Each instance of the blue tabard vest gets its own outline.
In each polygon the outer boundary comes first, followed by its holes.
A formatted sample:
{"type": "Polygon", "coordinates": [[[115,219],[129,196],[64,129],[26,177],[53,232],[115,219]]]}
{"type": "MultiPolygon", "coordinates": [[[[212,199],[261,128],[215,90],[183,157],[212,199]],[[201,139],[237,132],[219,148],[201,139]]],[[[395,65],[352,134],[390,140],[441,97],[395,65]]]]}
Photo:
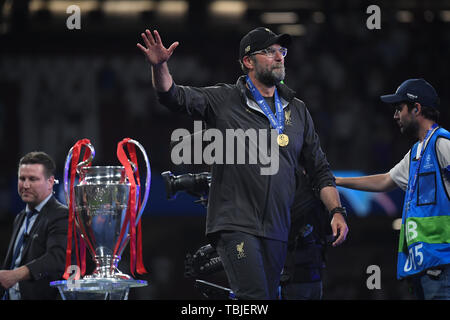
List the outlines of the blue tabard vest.
{"type": "Polygon", "coordinates": [[[450,195],[446,192],[443,180],[444,171],[448,168],[440,168],[436,153],[436,141],[439,136],[450,140],[450,133],[442,128],[438,128],[431,137],[422,155],[422,160],[415,159],[419,141],[414,145],[410,154],[409,178],[402,215],[402,223],[399,242],[397,269],[397,278],[400,279],[417,274],[427,269],[441,265],[450,264],[450,195]],[[416,173],[418,174],[414,191],[409,202],[408,192],[413,187],[411,182],[416,173]],[[416,170],[420,161],[420,169],[416,170]]]}

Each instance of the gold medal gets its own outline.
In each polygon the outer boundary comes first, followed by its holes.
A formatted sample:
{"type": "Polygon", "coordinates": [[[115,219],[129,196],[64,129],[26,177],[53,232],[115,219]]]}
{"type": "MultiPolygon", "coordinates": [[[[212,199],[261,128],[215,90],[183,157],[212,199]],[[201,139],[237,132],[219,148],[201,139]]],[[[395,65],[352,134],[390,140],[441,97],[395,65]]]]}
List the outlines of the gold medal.
{"type": "Polygon", "coordinates": [[[286,134],[282,133],[277,136],[277,142],[279,146],[283,147],[287,146],[289,142],[289,138],[286,134]]]}

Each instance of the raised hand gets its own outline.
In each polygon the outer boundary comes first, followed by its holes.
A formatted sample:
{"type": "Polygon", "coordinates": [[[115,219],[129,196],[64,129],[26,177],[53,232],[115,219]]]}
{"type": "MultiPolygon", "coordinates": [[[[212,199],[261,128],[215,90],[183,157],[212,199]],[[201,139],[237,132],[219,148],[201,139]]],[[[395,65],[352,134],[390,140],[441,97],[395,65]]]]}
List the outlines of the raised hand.
{"type": "Polygon", "coordinates": [[[155,29],[153,32],[153,36],[150,30],[146,29],[144,33],[141,34],[145,45],[145,47],[138,42],[137,46],[144,54],[149,62],[152,66],[156,66],[168,61],[176,47],[179,45],[179,42],[174,42],[167,50],[162,43],[161,38],[159,34],[155,29]]]}

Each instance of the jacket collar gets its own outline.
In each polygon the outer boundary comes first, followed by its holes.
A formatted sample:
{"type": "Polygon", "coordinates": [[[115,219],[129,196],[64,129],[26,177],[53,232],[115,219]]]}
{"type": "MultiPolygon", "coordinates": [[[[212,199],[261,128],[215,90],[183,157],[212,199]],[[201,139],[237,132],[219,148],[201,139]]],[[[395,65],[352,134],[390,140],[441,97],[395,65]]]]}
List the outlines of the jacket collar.
{"type": "MultiPolygon", "coordinates": [[[[36,232],[42,220],[46,216],[48,212],[56,203],[56,199],[52,194],[45,202],[41,208],[41,209],[37,215],[36,219],[33,224],[30,231],[29,232],[30,237],[36,237],[39,235],[36,232]]],[[[23,249],[22,256],[25,256],[30,246],[31,242],[32,241],[28,241],[23,249]]]]}
{"type": "MultiPolygon", "coordinates": [[[[23,209],[18,215],[15,222],[10,243],[9,244],[7,252],[5,259],[3,263],[3,268],[7,268],[10,263],[10,259],[12,258],[12,252],[15,241],[18,233],[23,222],[25,218],[26,213],[26,209],[23,209]]],[[[46,215],[47,211],[51,208],[56,205],[56,199],[52,195],[46,202],[41,209],[29,233],[30,235],[34,235],[36,229],[43,216],[46,215]]],[[[28,242],[23,251],[24,256],[29,246],[28,242]]]]}
{"type": "MultiPolygon", "coordinates": [[[[246,75],[241,75],[238,79],[236,83],[237,88],[240,90],[241,96],[245,104],[252,109],[261,113],[263,113],[261,109],[258,105],[253,99],[249,99],[246,93],[248,90],[246,86],[246,75]]],[[[283,109],[293,100],[295,96],[295,92],[283,83],[279,83],[276,87],[282,103],[283,109]]]]}
{"type": "MultiPolygon", "coordinates": [[[[35,207],[35,209],[37,212],[41,212],[42,209],[52,197],[53,195],[53,193],[50,193],[44,200],[35,207]]],[[[28,205],[27,203],[26,210],[26,211],[30,211],[31,210],[28,205]]]]}

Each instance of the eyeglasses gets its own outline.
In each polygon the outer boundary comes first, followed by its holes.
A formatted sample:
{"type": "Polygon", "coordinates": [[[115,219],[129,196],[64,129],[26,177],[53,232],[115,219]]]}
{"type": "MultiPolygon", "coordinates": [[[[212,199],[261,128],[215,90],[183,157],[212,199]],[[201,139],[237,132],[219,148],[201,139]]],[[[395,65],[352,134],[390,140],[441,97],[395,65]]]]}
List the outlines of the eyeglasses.
{"type": "Polygon", "coordinates": [[[280,52],[283,58],[286,57],[288,50],[287,48],[281,47],[277,49],[275,48],[270,47],[270,48],[263,49],[258,51],[256,51],[249,55],[263,54],[270,58],[274,58],[278,50],[279,53],[280,52]]]}

